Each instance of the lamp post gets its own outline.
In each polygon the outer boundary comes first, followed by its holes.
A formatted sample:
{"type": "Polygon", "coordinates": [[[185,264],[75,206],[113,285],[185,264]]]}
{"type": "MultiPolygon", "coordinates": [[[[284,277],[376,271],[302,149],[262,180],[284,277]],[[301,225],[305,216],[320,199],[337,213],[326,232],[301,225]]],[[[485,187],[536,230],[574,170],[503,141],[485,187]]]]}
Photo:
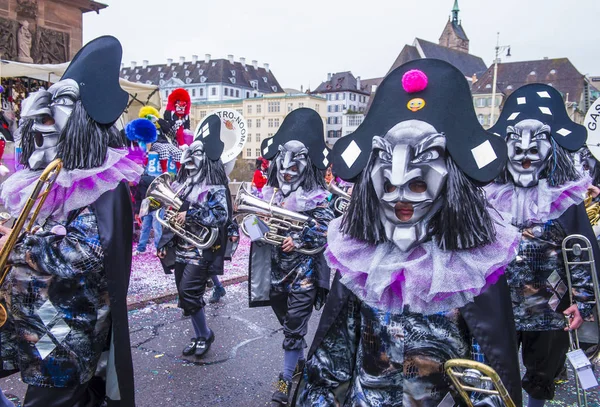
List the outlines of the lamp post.
{"type": "Polygon", "coordinates": [[[497,34],[497,44],[495,48],[494,70],[493,74],[492,97],[491,111],[490,122],[490,127],[493,126],[495,117],[494,118],[495,108],[496,91],[497,81],[498,57],[500,52],[507,50],[506,56],[509,57],[511,56],[510,49],[510,45],[506,45],[500,46],[499,43],[499,31],[497,34]]]}

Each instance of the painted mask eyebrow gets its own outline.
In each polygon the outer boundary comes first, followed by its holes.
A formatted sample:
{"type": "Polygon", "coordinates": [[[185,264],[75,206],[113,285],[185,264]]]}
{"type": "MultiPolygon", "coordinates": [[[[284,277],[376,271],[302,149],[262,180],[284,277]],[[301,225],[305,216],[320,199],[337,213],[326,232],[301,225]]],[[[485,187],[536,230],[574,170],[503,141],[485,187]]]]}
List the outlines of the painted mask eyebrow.
{"type": "Polygon", "coordinates": [[[437,148],[445,152],[446,140],[444,133],[436,133],[438,134],[433,134],[429,136],[415,147],[415,155],[420,154],[425,151],[433,148],[437,148]]]}

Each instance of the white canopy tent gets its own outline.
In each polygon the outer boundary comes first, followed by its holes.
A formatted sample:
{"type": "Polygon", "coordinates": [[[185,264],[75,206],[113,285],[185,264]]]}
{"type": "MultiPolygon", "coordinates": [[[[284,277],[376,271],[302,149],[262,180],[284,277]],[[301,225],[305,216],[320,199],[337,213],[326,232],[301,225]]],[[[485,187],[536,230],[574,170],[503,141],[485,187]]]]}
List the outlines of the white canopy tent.
{"type": "MultiPolygon", "coordinates": [[[[58,64],[31,64],[2,60],[0,60],[0,78],[19,77],[25,77],[53,83],[59,81],[69,64],[69,62],[58,64]]],[[[136,118],[139,109],[145,105],[150,105],[160,110],[161,106],[160,94],[157,86],[131,82],[120,77],[120,85],[129,95],[129,102],[128,107],[116,125],[121,128],[128,122],[136,118]]]]}

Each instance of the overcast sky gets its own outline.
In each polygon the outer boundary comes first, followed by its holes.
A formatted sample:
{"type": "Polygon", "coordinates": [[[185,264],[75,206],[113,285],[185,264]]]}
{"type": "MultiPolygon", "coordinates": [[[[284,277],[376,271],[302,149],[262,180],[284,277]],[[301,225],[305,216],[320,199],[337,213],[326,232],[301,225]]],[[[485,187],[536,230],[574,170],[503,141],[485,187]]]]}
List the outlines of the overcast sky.
{"type": "MultiPolygon", "coordinates": [[[[103,34],[115,35],[122,43],[124,50],[123,62],[127,65],[132,61],[148,60],[152,63],[165,63],[167,58],[190,60],[192,55],[211,54],[213,58],[225,58],[232,53],[236,61],[245,56],[247,62],[257,59],[260,65],[267,62],[283,87],[300,88],[309,86],[314,89],[331,72],[352,71],[354,75],[366,78],[384,76],[405,44],[411,44],[416,36],[436,43],[450,15],[454,0],[367,0],[297,0],[99,0],[110,6],[99,14],[87,13],[84,17],[84,43],[103,34]]],[[[470,40],[470,52],[483,58],[487,65],[492,63],[496,41],[496,32],[500,31],[500,45],[512,45],[512,57],[502,61],[516,61],[567,56],[582,74],[600,75],[600,0],[459,0],[460,12],[459,17],[470,40]]]]}

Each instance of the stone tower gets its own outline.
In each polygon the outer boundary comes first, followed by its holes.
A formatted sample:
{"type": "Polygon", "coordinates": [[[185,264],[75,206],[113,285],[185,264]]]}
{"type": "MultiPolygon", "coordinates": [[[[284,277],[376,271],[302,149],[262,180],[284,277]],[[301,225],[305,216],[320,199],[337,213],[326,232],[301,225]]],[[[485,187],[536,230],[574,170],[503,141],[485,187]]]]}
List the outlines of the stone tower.
{"type": "Polygon", "coordinates": [[[439,45],[460,51],[467,53],[469,52],[469,41],[458,17],[459,11],[458,0],[455,0],[453,8],[451,12],[452,13],[439,39],[439,45]]]}

